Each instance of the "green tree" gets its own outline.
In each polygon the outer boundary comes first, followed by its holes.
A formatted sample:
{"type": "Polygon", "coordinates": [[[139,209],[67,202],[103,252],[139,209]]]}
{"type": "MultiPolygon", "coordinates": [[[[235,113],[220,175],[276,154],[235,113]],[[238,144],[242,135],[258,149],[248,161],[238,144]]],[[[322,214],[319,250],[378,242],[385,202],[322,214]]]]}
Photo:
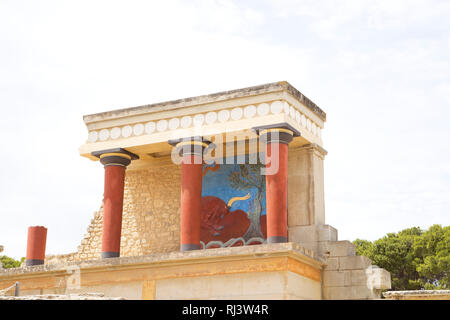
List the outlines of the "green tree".
{"type": "Polygon", "coordinates": [[[12,258],[5,255],[1,255],[3,256],[0,256],[0,262],[3,266],[3,268],[15,268],[20,267],[21,263],[26,259],[23,257],[22,256],[21,260],[16,260],[12,258]]]}
{"type": "Polygon", "coordinates": [[[415,258],[414,264],[419,275],[422,287],[426,289],[445,289],[449,288],[450,282],[450,226],[444,227],[444,228],[439,225],[432,225],[427,231],[423,233],[421,237],[416,238],[413,246],[415,258]]]}
{"type": "Polygon", "coordinates": [[[382,238],[372,242],[365,240],[358,239],[353,242],[356,246],[357,255],[364,255],[371,259],[372,263],[387,270],[391,273],[392,290],[444,289],[449,288],[450,246],[450,226],[444,228],[439,225],[433,225],[426,232],[417,227],[405,229],[397,233],[390,233],[382,238]]]}
{"type": "Polygon", "coordinates": [[[356,254],[358,255],[365,256],[367,257],[372,256],[374,246],[372,242],[371,242],[367,240],[357,239],[353,242],[356,246],[356,254]]]}

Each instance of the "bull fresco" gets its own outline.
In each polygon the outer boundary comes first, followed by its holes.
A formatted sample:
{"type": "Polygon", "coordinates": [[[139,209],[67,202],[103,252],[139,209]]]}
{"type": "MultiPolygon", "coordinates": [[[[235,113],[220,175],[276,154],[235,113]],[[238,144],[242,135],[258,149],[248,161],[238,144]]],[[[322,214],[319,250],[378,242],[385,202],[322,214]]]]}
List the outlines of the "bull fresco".
{"type": "Polygon", "coordinates": [[[266,237],[266,219],[265,176],[260,174],[261,164],[215,164],[211,165],[205,164],[203,168],[202,193],[201,241],[204,248],[210,248],[259,244],[263,243],[266,237]]]}

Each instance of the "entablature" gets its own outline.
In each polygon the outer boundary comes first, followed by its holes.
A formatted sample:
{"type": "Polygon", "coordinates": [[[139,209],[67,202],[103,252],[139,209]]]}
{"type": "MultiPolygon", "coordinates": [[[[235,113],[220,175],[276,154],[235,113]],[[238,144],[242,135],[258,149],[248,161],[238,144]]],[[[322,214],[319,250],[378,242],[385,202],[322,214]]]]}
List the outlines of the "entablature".
{"type": "Polygon", "coordinates": [[[202,136],[207,137],[213,142],[217,139],[226,143],[243,140],[250,141],[259,138],[253,128],[268,126],[275,124],[284,123],[298,131],[300,135],[291,143],[292,148],[312,143],[322,147],[322,137],[321,133],[326,119],[326,114],[317,106],[287,82],[278,82],[264,85],[160,103],[144,106],[111,111],[84,116],[84,120],[88,130],[88,137],[86,143],[79,148],[80,154],[93,160],[99,159],[91,154],[97,151],[116,148],[123,148],[139,156],[139,160],[133,162],[150,161],[156,157],[169,155],[172,147],[166,142],[171,140],[195,136],[202,136]]]}

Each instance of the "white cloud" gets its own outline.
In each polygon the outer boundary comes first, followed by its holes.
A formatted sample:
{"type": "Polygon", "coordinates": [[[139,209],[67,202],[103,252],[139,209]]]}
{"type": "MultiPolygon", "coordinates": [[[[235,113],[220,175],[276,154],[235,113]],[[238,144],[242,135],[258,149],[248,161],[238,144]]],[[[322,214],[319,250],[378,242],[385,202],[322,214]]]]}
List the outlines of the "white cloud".
{"type": "Polygon", "coordinates": [[[286,18],[298,17],[305,20],[310,30],[323,39],[333,40],[342,39],[352,42],[352,35],[371,30],[382,31],[403,29],[414,28],[425,24],[425,28],[432,29],[436,26],[430,24],[445,23],[450,13],[450,3],[446,1],[412,0],[334,0],[324,1],[302,0],[267,0],[266,2],[275,10],[274,14],[286,18]]]}

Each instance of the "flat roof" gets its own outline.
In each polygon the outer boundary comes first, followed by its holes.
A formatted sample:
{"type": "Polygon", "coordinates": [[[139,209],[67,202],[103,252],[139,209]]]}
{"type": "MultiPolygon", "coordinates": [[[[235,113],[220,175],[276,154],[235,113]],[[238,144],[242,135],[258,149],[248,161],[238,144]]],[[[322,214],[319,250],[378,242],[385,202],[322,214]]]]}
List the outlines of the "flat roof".
{"type": "Polygon", "coordinates": [[[292,95],[321,119],[324,121],[326,120],[326,113],[313,102],[294,87],[286,81],[281,81],[277,82],[260,85],[238,89],[198,96],[162,102],[134,107],[120,109],[93,114],[84,116],[83,119],[86,124],[93,122],[143,114],[151,112],[156,112],[170,109],[174,109],[203,104],[207,103],[244,97],[266,93],[280,91],[286,91],[292,95]]]}

